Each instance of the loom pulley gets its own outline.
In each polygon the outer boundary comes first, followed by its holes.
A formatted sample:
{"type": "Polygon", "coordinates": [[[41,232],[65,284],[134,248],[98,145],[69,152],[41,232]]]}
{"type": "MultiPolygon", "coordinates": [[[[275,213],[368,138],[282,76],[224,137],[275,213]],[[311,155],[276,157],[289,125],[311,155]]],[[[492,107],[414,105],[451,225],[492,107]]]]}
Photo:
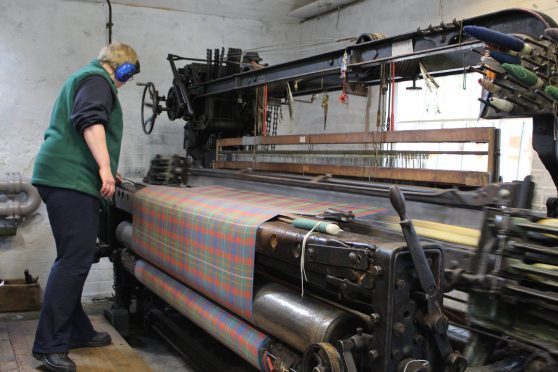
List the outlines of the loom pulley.
{"type": "Polygon", "coordinates": [[[331,343],[317,343],[309,346],[304,355],[302,371],[323,372],[339,372],[343,371],[341,358],[336,348],[331,343]]]}

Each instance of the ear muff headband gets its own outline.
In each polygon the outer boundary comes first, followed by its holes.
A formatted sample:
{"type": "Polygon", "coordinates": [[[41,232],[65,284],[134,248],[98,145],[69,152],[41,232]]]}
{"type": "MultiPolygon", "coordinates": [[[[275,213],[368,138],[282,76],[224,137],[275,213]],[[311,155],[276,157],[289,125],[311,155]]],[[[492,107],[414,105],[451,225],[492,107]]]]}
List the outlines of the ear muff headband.
{"type": "Polygon", "coordinates": [[[126,62],[122,64],[115,69],[115,78],[120,82],[124,83],[131,79],[133,75],[138,74],[140,71],[139,61],[135,64],[133,64],[126,62]]]}

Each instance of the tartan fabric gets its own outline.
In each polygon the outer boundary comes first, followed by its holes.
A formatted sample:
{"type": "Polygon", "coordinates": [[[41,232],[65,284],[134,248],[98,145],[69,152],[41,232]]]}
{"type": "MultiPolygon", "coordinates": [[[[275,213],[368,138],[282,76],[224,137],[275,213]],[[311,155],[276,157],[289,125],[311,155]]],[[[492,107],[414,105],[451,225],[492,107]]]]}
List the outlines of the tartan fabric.
{"type": "Polygon", "coordinates": [[[256,367],[260,369],[260,351],[263,351],[269,340],[268,336],[258,331],[213,303],[144,261],[140,260],[135,264],[134,274],[140,281],[177,310],[244,359],[256,367]]]}
{"type": "Polygon", "coordinates": [[[134,198],[133,233],[133,248],[136,253],[165,272],[236,314],[248,320],[252,318],[253,275],[256,232],[259,225],[277,215],[289,213],[318,214],[329,208],[351,210],[357,215],[369,214],[379,210],[356,206],[281,196],[218,186],[207,186],[192,188],[178,188],[159,186],[151,186],[138,191],[134,198]]]}

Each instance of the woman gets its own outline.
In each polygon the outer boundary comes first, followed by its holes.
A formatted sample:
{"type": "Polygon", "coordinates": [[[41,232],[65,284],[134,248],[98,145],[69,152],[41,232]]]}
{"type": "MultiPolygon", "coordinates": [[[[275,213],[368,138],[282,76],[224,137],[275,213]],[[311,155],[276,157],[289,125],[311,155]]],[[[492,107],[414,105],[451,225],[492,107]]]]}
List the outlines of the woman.
{"type": "Polygon", "coordinates": [[[139,72],[139,62],[135,50],[126,44],[114,43],[103,48],[97,58],[67,79],[55,103],[48,128],[35,163],[32,182],[37,188],[46,206],[57,249],[57,257],[52,267],[44,293],[44,298],[33,348],[33,356],[44,364],[47,369],[55,371],[76,371],[76,365],[67,355],[71,348],[104,346],[111,343],[110,335],[104,332],[96,332],[81,305],[81,297],[84,283],[94,259],[101,198],[111,198],[114,192],[123,128],[122,111],[116,91],[139,72]]]}

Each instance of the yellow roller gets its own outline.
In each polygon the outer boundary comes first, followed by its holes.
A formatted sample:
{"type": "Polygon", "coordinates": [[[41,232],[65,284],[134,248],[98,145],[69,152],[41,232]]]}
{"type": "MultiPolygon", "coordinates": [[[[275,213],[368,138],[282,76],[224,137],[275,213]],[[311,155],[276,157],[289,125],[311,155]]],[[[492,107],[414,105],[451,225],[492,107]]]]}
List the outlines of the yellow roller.
{"type": "MultiPolygon", "coordinates": [[[[413,221],[417,234],[422,237],[427,238],[473,247],[477,247],[480,236],[480,231],[475,229],[458,226],[449,225],[425,220],[413,220],[413,221]]],[[[395,217],[388,217],[388,226],[394,230],[399,230],[399,225],[395,222],[398,221],[395,217]]]]}
{"type": "MultiPolygon", "coordinates": [[[[545,219],[542,219],[536,222],[541,225],[553,227],[557,227],[558,229],[558,219],[554,218],[549,218],[545,219]]],[[[550,237],[556,237],[556,235],[554,234],[544,234],[550,237]]]]}

